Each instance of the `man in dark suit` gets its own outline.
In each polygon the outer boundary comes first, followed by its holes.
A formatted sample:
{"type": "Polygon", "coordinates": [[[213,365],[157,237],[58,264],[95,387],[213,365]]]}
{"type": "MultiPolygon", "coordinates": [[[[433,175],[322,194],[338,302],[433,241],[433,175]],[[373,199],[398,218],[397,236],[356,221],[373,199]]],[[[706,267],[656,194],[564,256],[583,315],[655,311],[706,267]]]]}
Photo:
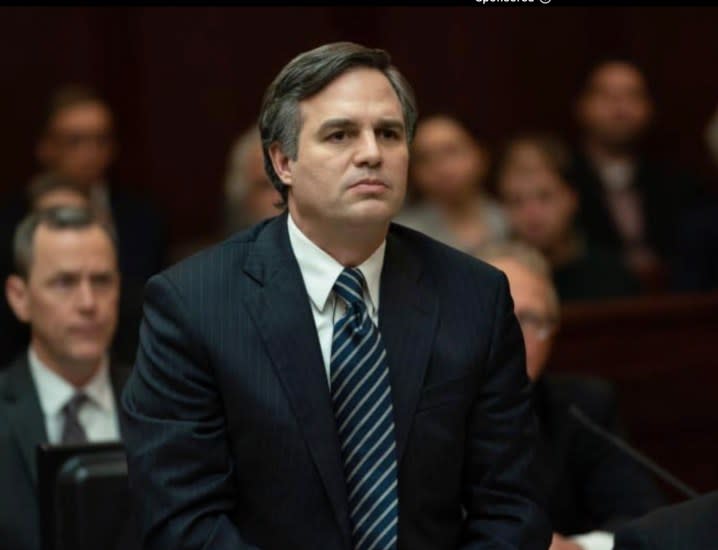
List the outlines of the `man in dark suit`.
{"type": "Polygon", "coordinates": [[[649,127],[653,113],[653,105],[645,77],[637,66],[625,60],[607,60],[592,68],[578,97],[576,108],[577,119],[582,131],[581,143],[577,149],[570,179],[576,185],[580,198],[579,220],[590,244],[608,247],[624,256],[628,267],[642,279],[648,291],[665,285],[665,271],[675,252],[674,234],[681,216],[697,200],[700,190],[695,179],[671,166],[647,157],[640,151],[641,142],[649,127]]]}
{"type": "MultiPolygon", "coordinates": [[[[86,194],[94,210],[113,224],[117,235],[117,247],[120,270],[123,275],[119,322],[113,346],[114,354],[128,362],[133,360],[137,344],[137,332],[141,317],[142,289],[147,279],[164,267],[166,259],[166,238],[164,224],[154,206],[148,201],[118,187],[109,185],[108,172],[115,155],[114,117],[107,103],[92,90],[79,86],[65,86],[53,93],[48,103],[36,151],[36,156],[42,172],[22,191],[2,199],[0,210],[0,277],[4,279],[10,273],[12,264],[12,236],[15,228],[24,216],[40,207],[39,190],[49,179],[58,179],[75,186],[86,194]]],[[[0,306],[0,355],[13,356],[27,346],[28,334],[16,321],[11,312],[3,302],[0,306]]]]}
{"type": "Polygon", "coordinates": [[[259,120],[268,174],[288,205],[288,211],[189,259],[149,280],[136,367],[123,394],[123,420],[131,488],[146,549],[412,549],[467,548],[546,549],[550,536],[535,468],[536,433],[519,325],[514,316],[505,278],[495,269],[416,232],[390,223],[405,195],[409,144],[417,116],[412,92],[385,52],[350,43],[335,43],[299,55],[280,72],[265,95],[259,120]]]}
{"type": "Polygon", "coordinates": [[[0,482],[5,498],[0,499],[0,539],[3,548],[15,550],[40,550],[40,528],[36,488],[37,478],[35,455],[39,443],[76,443],[118,440],[120,435],[117,414],[119,392],[129,374],[129,369],[113,363],[111,368],[107,354],[116,323],[119,283],[116,254],[110,229],[94,218],[89,210],[64,207],[28,216],[17,230],[15,241],[15,272],[6,281],[6,296],[13,310],[20,320],[30,325],[31,340],[29,348],[12,362],[0,375],[0,482]]]}
{"type": "Polygon", "coordinates": [[[549,514],[555,533],[551,550],[610,550],[612,546],[612,532],[617,525],[643,514],[666,502],[649,476],[630,458],[588,430],[570,412],[571,406],[577,406],[582,413],[613,434],[622,433],[613,388],[604,381],[586,376],[545,374],[559,318],[559,305],[556,291],[552,284],[549,265],[537,250],[522,243],[502,243],[483,248],[480,256],[505,272],[508,278],[517,316],[523,331],[527,357],[527,372],[534,385],[534,401],[541,430],[541,455],[546,465],[544,480],[549,498],[549,514]]]}
{"type": "Polygon", "coordinates": [[[661,508],[625,525],[616,532],[614,550],[703,550],[715,548],[718,538],[718,492],[712,492],[689,501],[675,505],[661,508]]]}

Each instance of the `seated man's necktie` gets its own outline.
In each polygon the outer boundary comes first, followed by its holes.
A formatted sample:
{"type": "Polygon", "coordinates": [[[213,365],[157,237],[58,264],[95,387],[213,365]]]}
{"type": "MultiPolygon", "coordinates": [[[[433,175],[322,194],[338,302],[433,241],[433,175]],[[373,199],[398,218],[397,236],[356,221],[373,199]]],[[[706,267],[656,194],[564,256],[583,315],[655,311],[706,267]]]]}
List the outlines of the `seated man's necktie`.
{"type": "Polygon", "coordinates": [[[333,292],[346,303],[346,313],[334,326],[330,365],[331,377],[331,393],[341,449],[348,496],[354,550],[382,550],[396,548],[398,528],[398,479],[393,408],[386,352],[378,328],[374,325],[363,299],[364,277],[357,268],[347,268],[338,276],[333,292]]]}
{"type": "Polygon", "coordinates": [[[76,393],[67,403],[62,410],[64,418],[64,424],[61,439],[61,444],[82,444],[88,441],[86,433],[79,421],[78,414],[81,407],[88,401],[88,397],[83,393],[76,393]]]}

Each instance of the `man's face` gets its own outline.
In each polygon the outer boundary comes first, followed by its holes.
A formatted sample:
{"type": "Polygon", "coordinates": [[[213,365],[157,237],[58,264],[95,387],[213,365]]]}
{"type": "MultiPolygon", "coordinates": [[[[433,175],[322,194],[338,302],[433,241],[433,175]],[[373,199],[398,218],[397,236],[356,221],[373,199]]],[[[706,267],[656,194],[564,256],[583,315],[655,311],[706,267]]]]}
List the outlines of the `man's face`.
{"type": "Polygon", "coordinates": [[[387,224],[400,208],[405,195],[408,160],[405,123],[400,102],[388,79],[377,69],[357,68],[345,72],[317,94],[300,103],[302,124],[298,142],[298,154],[296,160],[289,159],[275,147],[271,148],[275,169],[280,177],[289,187],[288,203],[290,212],[301,229],[306,230],[312,227],[362,227],[368,225],[387,224]]]}
{"type": "Polygon", "coordinates": [[[89,102],[68,107],[59,111],[52,119],[45,135],[38,146],[38,157],[41,163],[56,174],[80,185],[90,186],[103,178],[113,156],[112,118],[107,108],[100,103],[89,102]]]}
{"type": "Polygon", "coordinates": [[[652,112],[651,104],[643,77],[637,69],[628,64],[615,62],[603,65],[591,76],[586,90],[578,103],[578,117],[589,138],[596,141],[605,147],[620,150],[633,145],[648,125],[652,112]]]}
{"type": "Polygon", "coordinates": [[[576,195],[554,170],[550,168],[535,148],[528,145],[518,145],[513,148],[499,184],[500,193],[507,211],[512,228],[518,238],[543,251],[548,251],[562,241],[570,233],[578,202],[576,195]]]}
{"type": "Polygon", "coordinates": [[[487,157],[465,130],[449,118],[437,117],[425,121],[418,126],[412,149],[412,173],[413,181],[422,193],[437,200],[465,199],[467,195],[474,192],[487,171],[487,157]]]}
{"type": "Polygon", "coordinates": [[[35,231],[33,257],[27,281],[13,275],[8,281],[7,289],[9,302],[18,317],[31,325],[33,347],[42,360],[51,364],[81,371],[97,365],[109,347],[116,326],[119,288],[119,277],[114,248],[108,235],[98,225],[78,230],[72,229],[54,230],[42,225],[35,231]]]}
{"type": "Polygon", "coordinates": [[[532,381],[536,380],[544,370],[551,348],[557,321],[557,305],[552,303],[550,289],[547,282],[542,278],[535,275],[516,261],[510,258],[501,258],[490,262],[496,267],[504,272],[508,279],[512,298],[514,302],[514,311],[520,323],[525,343],[527,374],[532,381]]]}

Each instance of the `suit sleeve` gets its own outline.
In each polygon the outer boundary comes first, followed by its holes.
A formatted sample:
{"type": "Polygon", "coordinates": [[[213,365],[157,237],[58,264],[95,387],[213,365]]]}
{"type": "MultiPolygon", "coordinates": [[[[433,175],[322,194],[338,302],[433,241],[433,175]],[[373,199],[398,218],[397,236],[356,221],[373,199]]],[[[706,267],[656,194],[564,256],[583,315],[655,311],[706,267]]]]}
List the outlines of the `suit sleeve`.
{"type": "Polygon", "coordinates": [[[147,284],[143,318],[135,367],[122,395],[122,433],[127,451],[130,488],[144,550],[234,550],[251,548],[242,539],[230,516],[235,503],[234,467],[228,444],[222,401],[207,353],[193,328],[200,321],[191,317],[178,290],[164,274],[152,278],[147,284]]]}
{"type": "Polygon", "coordinates": [[[491,348],[488,360],[469,419],[466,449],[463,498],[467,514],[463,536],[462,549],[500,549],[545,550],[550,546],[551,528],[546,512],[546,500],[539,487],[540,470],[536,459],[538,431],[531,400],[531,390],[525,367],[525,355],[522,335],[515,316],[506,278],[502,273],[497,293],[491,348]]]}

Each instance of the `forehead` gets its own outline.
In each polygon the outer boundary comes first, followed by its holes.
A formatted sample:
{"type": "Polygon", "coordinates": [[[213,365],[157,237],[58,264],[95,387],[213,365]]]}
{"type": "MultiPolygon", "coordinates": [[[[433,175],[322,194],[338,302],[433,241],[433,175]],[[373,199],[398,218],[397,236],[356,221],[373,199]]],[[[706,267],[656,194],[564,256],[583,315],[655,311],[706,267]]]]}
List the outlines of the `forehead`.
{"type": "Polygon", "coordinates": [[[623,63],[610,63],[600,67],[594,72],[590,81],[590,88],[594,89],[602,89],[620,87],[622,88],[627,87],[644,89],[644,78],[638,69],[629,64],[623,63]]]}
{"type": "Polygon", "coordinates": [[[427,148],[449,142],[469,142],[471,139],[465,130],[457,123],[447,118],[438,117],[422,122],[417,129],[414,144],[415,148],[427,148]]]}
{"type": "Polygon", "coordinates": [[[331,118],[343,118],[356,119],[361,117],[398,119],[403,122],[403,115],[399,99],[394,89],[388,79],[383,73],[376,69],[360,67],[348,70],[339,76],[316,94],[299,102],[303,120],[309,126],[321,124],[325,120],[331,118]]]}
{"type": "Polygon", "coordinates": [[[116,270],[116,260],[114,246],[108,234],[100,227],[96,225],[80,229],[50,229],[42,224],[36,231],[33,242],[33,248],[31,272],[43,272],[59,270],[81,270],[85,269],[98,270],[116,270]]]}
{"type": "Polygon", "coordinates": [[[108,108],[101,102],[89,101],[67,106],[58,110],[52,117],[50,121],[50,126],[54,128],[97,126],[105,127],[111,125],[111,114],[108,108]]]}

